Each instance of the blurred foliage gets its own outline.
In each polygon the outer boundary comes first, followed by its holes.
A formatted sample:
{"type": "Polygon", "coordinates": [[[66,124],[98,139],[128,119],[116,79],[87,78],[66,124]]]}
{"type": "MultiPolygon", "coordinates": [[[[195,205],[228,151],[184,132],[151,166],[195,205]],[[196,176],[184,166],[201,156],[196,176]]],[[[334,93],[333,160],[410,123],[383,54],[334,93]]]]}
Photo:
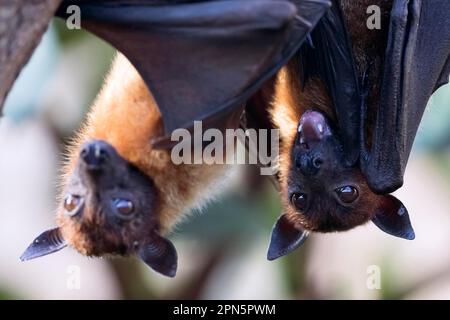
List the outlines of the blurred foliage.
{"type": "Polygon", "coordinates": [[[0,300],[16,300],[21,298],[20,296],[15,293],[12,289],[8,288],[6,288],[0,287],[0,300]]]}
{"type": "Polygon", "coordinates": [[[79,61],[79,66],[81,67],[90,68],[91,72],[90,73],[91,78],[89,82],[90,83],[96,84],[90,87],[85,85],[85,102],[82,107],[86,110],[92,102],[101,88],[104,79],[116,51],[113,47],[103,40],[82,29],[80,30],[71,30],[67,29],[62,19],[56,18],[53,21],[52,26],[56,31],[59,43],[62,48],[64,55],[64,50],[69,51],[74,49],[75,47],[84,45],[84,50],[88,50],[89,61],[79,61]]]}
{"type": "Polygon", "coordinates": [[[450,149],[450,85],[443,86],[435,92],[429,102],[426,109],[416,138],[415,145],[417,147],[426,149],[436,153],[442,152],[445,148],[450,149]]]}
{"type": "Polygon", "coordinates": [[[209,206],[201,213],[194,213],[192,217],[184,222],[177,228],[179,233],[186,237],[194,236],[214,242],[221,242],[232,239],[241,243],[246,240],[251,240],[258,237],[262,234],[266,235],[271,229],[274,219],[281,213],[281,204],[278,196],[274,191],[273,187],[267,180],[260,189],[249,194],[249,192],[244,190],[237,192],[232,192],[221,198],[215,203],[209,206]],[[218,227],[211,228],[211,224],[218,227]]]}
{"type": "MultiPolygon", "coordinates": [[[[85,41],[88,38],[96,37],[89,32],[83,29],[77,30],[78,29],[69,30],[66,26],[64,20],[59,18],[53,18],[53,25],[55,29],[58,36],[60,45],[64,47],[69,46],[75,42],[85,41]]],[[[98,37],[99,42],[103,41],[98,37]]]]}

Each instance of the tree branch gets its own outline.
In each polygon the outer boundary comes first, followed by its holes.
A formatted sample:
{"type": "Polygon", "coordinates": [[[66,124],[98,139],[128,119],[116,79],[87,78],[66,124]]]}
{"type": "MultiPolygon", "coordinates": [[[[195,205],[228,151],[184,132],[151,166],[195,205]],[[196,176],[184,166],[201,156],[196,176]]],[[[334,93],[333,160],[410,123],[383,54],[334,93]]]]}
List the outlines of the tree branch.
{"type": "Polygon", "coordinates": [[[3,104],[9,91],[23,66],[26,64],[35,48],[39,42],[49,23],[59,5],[62,0],[16,0],[12,1],[6,0],[0,0],[0,117],[3,109],[3,104]]]}

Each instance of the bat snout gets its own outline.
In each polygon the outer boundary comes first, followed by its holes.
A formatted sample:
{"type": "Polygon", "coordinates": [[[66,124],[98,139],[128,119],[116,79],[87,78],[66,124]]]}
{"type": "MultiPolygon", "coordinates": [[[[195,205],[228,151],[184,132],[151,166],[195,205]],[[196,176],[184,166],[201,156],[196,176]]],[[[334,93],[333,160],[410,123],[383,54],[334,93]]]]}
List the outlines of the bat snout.
{"type": "Polygon", "coordinates": [[[332,157],[338,148],[338,142],[325,116],[321,112],[310,110],[303,114],[299,122],[297,137],[295,142],[294,151],[295,165],[305,177],[311,177],[316,176],[319,172],[327,169],[330,165],[330,154],[332,157]]]}
{"type": "Polygon", "coordinates": [[[83,146],[80,152],[80,158],[86,165],[88,170],[92,171],[96,171],[101,169],[108,164],[111,158],[114,154],[114,148],[107,143],[103,141],[98,140],[94,140],[87,143],[83,146]]]}
{"type": "Polygon", "coordinates": [[[304,176],[313,176],[317,174],[319,172],[324,161],[320,155],[311,156],[305,155],[303,156],[299,156],[296,160],[296,165],[304,176]]]}

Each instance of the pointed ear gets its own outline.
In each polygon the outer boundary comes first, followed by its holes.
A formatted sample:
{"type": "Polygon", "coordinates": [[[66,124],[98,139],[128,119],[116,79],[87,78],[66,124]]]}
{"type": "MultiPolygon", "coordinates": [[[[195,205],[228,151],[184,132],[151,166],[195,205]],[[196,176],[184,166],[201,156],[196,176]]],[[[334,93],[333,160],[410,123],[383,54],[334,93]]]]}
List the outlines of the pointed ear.
{"type": "Polygon", "coordinates": [[[372,218],[372,222],[383,231],[391,235],[405,239],[412,240],[416,237],[412,226],[410,220],[409,215],[407,210],[400,200],[395,197],[391,195],[387,195],[383,196],[383,200],[381,206],[377,210],[374,217],[372,218]]]}
{"type": "Polygon", "coordinates": [[[150,267],[154,270],[164,275],[169,277],[173,277],[176,275],[177,267],[177,253],[175,248],[173,244],[169,240],[158,235],[154,234],[149,241],[139,249],[138,254],[141,259],[150,267]]]}
{"type": "Polygon", "coordinates": [[[21,256],[20,259],[21,261],[25,261],[40,257],[46,255],[53,253],[62,249],[67,246],[67,242],[63,239],[59,228],[54,228],[44,232],[35,239],[29,246],[21,256]]]}
{"type": "Polygon", "coordinates": [[[306,231],[301,229],[296,228],[294,224],[289,220],[287,214],[283,214],[277,221],[274,226],[272,230],[271,240],[269,246],[267,257],[267,259],[271,261],[288,254],[303,244],[307,238],[310,233],[306,231]]]}

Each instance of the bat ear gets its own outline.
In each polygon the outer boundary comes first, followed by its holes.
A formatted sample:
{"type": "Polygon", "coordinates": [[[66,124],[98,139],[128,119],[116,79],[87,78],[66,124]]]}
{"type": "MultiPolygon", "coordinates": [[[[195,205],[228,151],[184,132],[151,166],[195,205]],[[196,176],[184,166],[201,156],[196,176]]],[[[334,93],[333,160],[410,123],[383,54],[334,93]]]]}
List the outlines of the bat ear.
{"type": "Polygon", "coordinates": [[[171,241],[156,234],[154,234],[151,238],[150,242],[141,247],[138,252],[139,257],[150,267],[154,270],[164,275],[169,277],[173,277],[176,275],[177,267],[177,253],[175,248],[171,241]]]}
{"type": "Polygon", "coordinates": [[[372,222],[383,231],[391,235],[409,240],[413,240],[415,237],[415,233],[411,224],[408,212],[402,202],[395,197],[391,195],[383,196],[383,200],[381,206],[377,210],[376,215],[372,218],[372,222]]]}
{"type": "Polygon", "coordinates": [[[298,228],[290,221],[287,214],[283,214],[277,221],[274,226],[272,230],[271,240],[269,246],[267,257],[267,259],[271,261],[288,254],[303,244],[307,238],[310,233],[306,231],[298,228]]]}
{"type": "Polygon", "coordinates": [[[46,255],[53,253],[62,249],[68,245],[62,236],[59,228],[55,228],[46,231],[39,235],[29,246],[21,256],[20,259],[21,261],[25,261],[40,257],[46,255]]]}

